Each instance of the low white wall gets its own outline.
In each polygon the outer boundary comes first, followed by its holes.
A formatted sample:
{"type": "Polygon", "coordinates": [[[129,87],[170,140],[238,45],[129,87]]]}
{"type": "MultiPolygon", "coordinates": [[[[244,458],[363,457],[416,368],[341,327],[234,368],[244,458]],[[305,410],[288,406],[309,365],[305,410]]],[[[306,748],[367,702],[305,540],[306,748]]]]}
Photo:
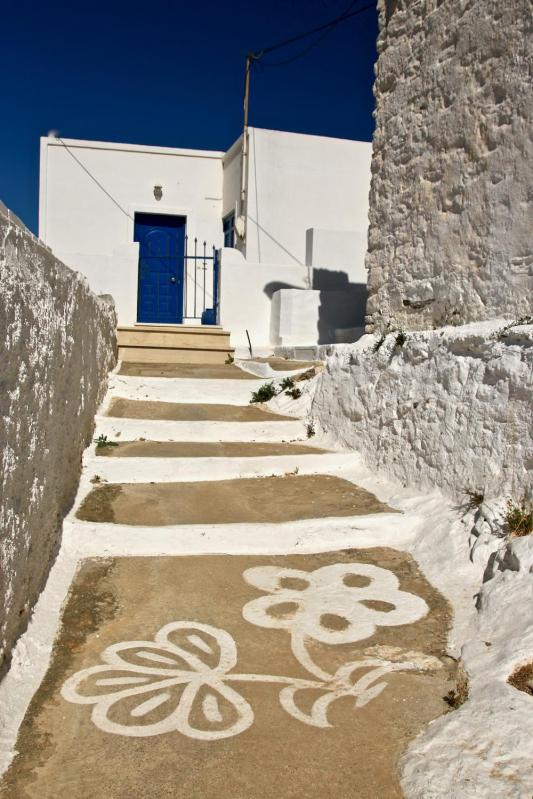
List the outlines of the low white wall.
{"type": "Polygon", "coordinates": [[[272,298],[271,311],[270,342],[275,346],[304,345],[315,343],[318,337],[318,325],[320,302],[320,292],[311,290],[283,289],[274,293],[272,298]]]}
{"type": "Polygon", "coordinates": [[[223,248],[221,252],[221,286],[220,321],[224,328],[230,331],[232,344],[237,350],[237,355],[248,351],[247,329],[251,339],[254,354],[262,354],[273,351],[270,334],[271,322],[271,298],[275,291],[283,287],[308,288],[308,269],[303,266],[295,266],[252,263],[245,259],[241,253],[235,249],[223,248]]]}
{"type": "Polygon", "coordinates": [[[455,499],[465,501],[467,490],[482,492],[486,498],[508,495],[520,500],[525,493],[533,491],[533,429],[529,423],[533,404],[533,326],[512,327],[504,336],[499,333],[510,320],[495,321],[409,334],[403,346],[396,342],[398,332],[389,334],[376,352],[378,337],[366,335],[355,345],[336,347],[318,381],[312,408],[314,422],[335,441],[360,452],[369,468],[381,470],[402,483],[432,489],[436,487],[455,499]]]}

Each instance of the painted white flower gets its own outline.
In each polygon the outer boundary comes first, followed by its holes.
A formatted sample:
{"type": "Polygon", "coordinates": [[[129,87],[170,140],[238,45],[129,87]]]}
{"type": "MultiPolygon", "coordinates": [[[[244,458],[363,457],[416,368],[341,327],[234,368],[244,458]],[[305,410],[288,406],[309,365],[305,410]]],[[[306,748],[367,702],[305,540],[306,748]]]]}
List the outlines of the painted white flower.
{"type": "Polygon", "coordinates": [[[65,700],[76,703],[93,705],[92,718],[95,725],[106,732],[128,736],[141,737],[176,731],[194,739],[215,740],[239,734],[252,725],[254,716],[249,703],[238,693],[224,682],[225,675],[237,664],[237,654],[235,642],[229,633],[209,625],[182,621],[168,624],[159,630],[154,641],[130,641],[111,645],[102,652],[101,659],[106,664],[83,669],[66,681],[61,692],[65,700]]]}
{"type": "MultiPolygon", "coordinates": [[[[345,644],[371,637],[378,626],[394,626],[413,623],[427,614],[428,606],[422,598],[399,589],[399,580],[391,571],[366,563],[338,563],[311,571],[265,566],[250,568],[242,574],[247,583],[268,594],[248,602],[243,609],[243,616],[248,622],[262,627],[287,629],[292,635],[293,651],[302,649],[301,643],[307,637],[326,644],[345,644]]],[[[322,678],[323,674],[314,669],[314,673],[322,678]]]]}

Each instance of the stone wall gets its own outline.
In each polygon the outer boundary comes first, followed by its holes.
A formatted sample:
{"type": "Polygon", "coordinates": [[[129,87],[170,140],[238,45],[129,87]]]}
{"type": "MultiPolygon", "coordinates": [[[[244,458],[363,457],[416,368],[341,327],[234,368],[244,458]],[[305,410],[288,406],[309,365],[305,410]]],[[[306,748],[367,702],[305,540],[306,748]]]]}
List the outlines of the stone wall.
{"type": "Polygon", "coordinates": [[[92,294],[85,279],[65,266],[0,203],[0,629],[0,674],[6,669],[14,641],[25,628],[33,606],[45,582],[60,541],[62,519],[73,501],[79,477],[82,451],[91,439],[95,412],[105,390],[107,373],[115,363],[115,317],[112,301],[92,294]]]}
{"type": "Polygon", "coordinates": [[[533,253],[531,238],[533,168],[532,121],[533,3],[523,0],[380,0],[380,28],[375,88],[376,126],[373,148],[369,243],[366,265],[369,272],[368,332],[390,328],[423,329],[499,317],[517,318],[533,313],[533,253]]]}
{"type": "Polygon", "coordinates": [[[486,498],[507,497],[520,501],[525,494],[533,501],[533,429],[530,423],[533,400],[533,325],[505,328],[508,323],[501,320],[446,328],[437,331],[408,333],[404,342],[395,334],[389,334],[384,341],[378,336],[365,336],[353,345],[336,347],[319,377],[310,415],[317,430],[328,434],[330,442],[356,449],[370,468],[380,470],[397,481],[430,490],[436,488],[462,503],[467,500],[467,491],[481,492],[486,498]]]}

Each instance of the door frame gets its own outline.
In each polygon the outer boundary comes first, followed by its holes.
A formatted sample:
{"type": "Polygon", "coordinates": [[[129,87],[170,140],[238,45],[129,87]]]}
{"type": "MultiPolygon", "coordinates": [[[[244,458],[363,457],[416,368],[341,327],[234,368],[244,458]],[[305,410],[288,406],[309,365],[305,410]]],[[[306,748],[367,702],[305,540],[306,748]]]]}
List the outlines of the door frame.
{"type": "MultiPolygon", "coordinates": [[[[151,323],[139,322],[139,312],[140,288],[139,283],[139,265],[140,247],[139,242],[134,240],[135,230],[135,215],[139,214],[168,216],[184,218],[185,222],[184,227],[184,234],[186,237],[191,215],[191,208],[179,208],[167,206],[135,204],[128,207],[128,240],[135,246],[136,252],[136,289],[135,324],[141,325],[160,326],[168,326],[168,323],[163,323],[155,322],[151,323]]],[[[184,307],[185,286],[183,286],[182,293],[182,304],[184,307]]],[[[186,265],[184,260],[184,281],[186,278],[186,265]]],[[[182,319],[185,310],[182,306],[182,319]]]]}

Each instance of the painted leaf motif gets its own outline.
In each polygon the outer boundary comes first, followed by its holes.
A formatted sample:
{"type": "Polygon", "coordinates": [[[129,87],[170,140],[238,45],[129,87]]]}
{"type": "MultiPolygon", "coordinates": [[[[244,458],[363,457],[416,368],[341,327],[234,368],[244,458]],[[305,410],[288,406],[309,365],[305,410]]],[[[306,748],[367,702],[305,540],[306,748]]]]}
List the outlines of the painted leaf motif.
{"type": "Polygon", "coordinates": [[[226,631],[195,622],[173,622],[162,628],[155,636],[155,641],[129,641],[108,646],[101,655],[106,665],[94,666],[76,673],[64,683],[61,694],[68,701],[80,704],[94,704],[92,720],[100,729],[111,733],[142,738],[176,730],[192,738],[211,740],[232,736],[248,728],[253,723],[253,713],[249,704],[238,693],[223,682],[225,673],[237,663],[237,653],[234,639],[226,631]]]}

